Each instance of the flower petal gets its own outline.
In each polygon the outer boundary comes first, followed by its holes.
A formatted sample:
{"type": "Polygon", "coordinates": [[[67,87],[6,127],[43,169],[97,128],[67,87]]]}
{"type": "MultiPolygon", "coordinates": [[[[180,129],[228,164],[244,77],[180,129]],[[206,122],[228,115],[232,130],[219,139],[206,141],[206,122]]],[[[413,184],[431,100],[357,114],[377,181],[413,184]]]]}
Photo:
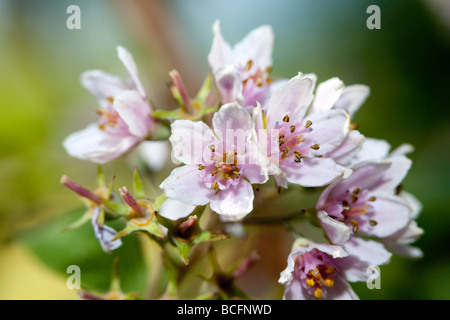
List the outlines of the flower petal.
{"type": "Polygon", "coordinates": [[[328,238],[333,244],[342,246],[349,240],[351,233],[350,228],[345,224],[334,219],[329,217],[325,211],[320,211],[316,214],[321,223],[321,225],[325,232],[328,238]]]}
{"type": "Polygon", "coordinates": [[[137,149],[137,151],[141,159],[143,160],[150,170],[155,171],[159,171],[167,164],[170,152],[170,146],[168,141],[142,141],[137,149]]]}
{"type": "Polygon", "coordinates": [[[332,110],[325,112],[319,112],[308,115],[304,120],[310,120],[312,123],[311,128],[313,130],[304,137],[308,140],[305,143],[311,142],[313,144],[319,144],[320,148],[312,153],[316,155],[323,155],[334,150],[342,144],[349,132],[349,119],[347,114],[341,110],[332,110]]]}
{"type": "Polygon", "coordinates": [[[233,61],[235,65],[244,67],[250,60],[253,62],[253,66],[250,70],[254,68],[264,70],[268,67],[272,66],[272,53],[274,41],[274,36],[272,28],[268,25],[263,25],[251,31],[239,42],[233,47],[233,61]]]}
{"type": "Polygon", "coordinates": [[[97,124],[91,124],[84,129],[77,132],[73,133],[66,138],[63,143],[64,147],[70,156],[102,164],[117,158],[125,153],[138,143],[140,139],[135,136],[121,136],[111,134],[104,130],[100,130],[97,124]]]}
{"type": "Polygon", "coordinates": [[[208,153],[208,147],[211,145],[216,145],[218,141],[209,127],[203,122],[199,121],[195,122],[190,120],[177,120],[172,123],[171,128],[172,133],[169,139],[172,145],[172,157],[176,160],[186,164],[201,164],[205,163],[205,159],[204,154],[208,153]]]}
{"type": "Polygon", "coordinates": [[[121,60],[128,72],[132,79],[134,84],[133,88],[134,90],[135,88],[142,98],[146,98],[146,94],[141,82],[138,76],[138,70],[135,62],[132,56],[128,50],[121,46],[118,46],[117,49],[119,59],[121,60]]]}
{"type": "Polygon", "coordinates": [[[344,247],[345,249],[350,255],[355,256],[364,261],[372,265],[382,265],[388,263],[392,255],[389,251],[386,250],[382,244],[378,242],[357,237],[351,237],[344,247]]]}
{"type": "Polygon", "coordinates": [[[411,211],[410,206],[400,197],[387,194],[382,194],[372,193],[371,195],[375,196],[376,201],[372,202],[370,212],[375,212],[369,219],[376,220],[376,226],[366,226],[363,231],[360,227],[360,230],[366,234],[382,238],[390,236],[403,228],[408,224],[411,211]]]}
{"type": "Polygon", "coordinates": [[[303,159],[301,163],[301,167],[289,166],[281,166],[281,169],[285,172],[288,182],[298,184],[307,187],[315,187],[324,186],[330,183],[336,179],[344,175],[348,172],[346,168],[336,164],[332,159],[326,158],[311,158],[309,159],[303,159]]]}
{"type": "Polygon", "coordinates": [[[346,281],[339,277],[337,277],[334,282],[334,287],[330,289],[327,290],[327,294],[326,299],[329,300],[359,300],[359,298],[348,283],[346,281]]]}
{"type": "Polygon", "coordinates": [[[353,85],[345,87],[342,93],[337,101],[333,107],[335,109],[342,109],[346,110],[349,114],[351,119],[354,114],[364,102],[367,98],[370,92],[369,86],[362,85],[356,84],[358,85],[353,85]]]}
{"type": "Polygon", "coordinates": [[[326,111],[330,110],[336,102],[342,93],[344,89],[344,84],[339,78],[335,77],[319,84],[316,90],[316,94],[312,105],[310,113],[326,111]]]}
{"type": "Polygon", "coordinates": [[[167,178],[162,182],[160,186],[164,191],[167,197],[176,200],[180,201],[186,204],[197,205],[206,205],[214,194],[215,192],[209,188],[207,188],[200,174],[198,167],[194,165],[187,165],[181,167],[175,168],[167,178]]]}
{"type": "Polygon", "coordinates": [[[213,30],[214,36],[212,46],[210,51],[208,55],[208,60],[211,67],[213,71],[218,69],[228,64],[232,64],[233,62],[232,55],[232,51],[230,45],[223,39],[220,28],[220,23],[217,19],[213,25],[213,30]]]}
{"type": "Polygon", "coordinates": [[[277,121],[281,121],[286,114],[296,118],[303,118],[313,98],[313,90],[314,80],[310,77],[306,77],[299,73],[298,75],[292,78],[286,83],[280,86],[273,94],[269,102],[269,105],[267,111],[267,128],[271,129],[275,127],[277,121]]]}
{"type": "Polygon", "coordinates": [[[184,218],[188,216],[193,212],[196,207],[195,205],[186,204],[182,202],[173,199],[167,198],[163,203],[159,209],[158,214],[168,219],[175,221],[179,219],[184,218]]]}
{"type": "Polygon", "coordinates": [[[242,93],[243,88],[241,76],[235,66],[231,65],[227,65],[214,71],[214,77],[216,82],[217,88],[222,98],[222,103],[229,103],[236,102],[242,104],[244,100],[242,93]]]}
{"type": "Polygon", "coordinates": [[[351,130],[342,143],[336,148],[330,152],[326,154],[326,157],[332,158],[337,163],[345,166],[350,164],[354,158],[357,153],[359,153],[363,146],[365,141],[365,137],[357,130],[351,130]]]}
{"type": "Polygon", "coordinates": [[[211,199],[210,206],[212,210],[220,214],[225,216],[231,220],[236,221],[241,220],[245,216],[252,211],[253,207],[253,203],[254,195],[252,185],[243,179],[241,179],[238,184],[230,186],[227,190],[222,190],[211,199]]]}
{"type": "Polygon", "coordinates": [[[110,103],[107,98],[113,98],[121,92],[127,89],[127,87],[123,81],[118,77],[105,72],[100,70],[89,70],[91,71],[86,71],[81,74],[80,79],[82,86],[86,88],[91,94],[98,99],[102,107],[106,107],[110,103]]]}
{"type": "Polygon", "coordinates": [[[121,93],[115,97],[113,105],[114,108],[122,119],[127,125],[131,134],[141,138],[145,138],[148,135],[153,122],[150,116],[151,111],[150,106],[147,101],[142,98],[135,90],[128,90],[121,93]]]}
{"type": "Polygon", "coordinates": [[[357,154],[352,160],[353,163],[372,160],[378,160],[385,159],[388,155],[389,151],[391,147],[387,141],[379,139],[370,138],[366,138],[361,150],[357,154]]]}

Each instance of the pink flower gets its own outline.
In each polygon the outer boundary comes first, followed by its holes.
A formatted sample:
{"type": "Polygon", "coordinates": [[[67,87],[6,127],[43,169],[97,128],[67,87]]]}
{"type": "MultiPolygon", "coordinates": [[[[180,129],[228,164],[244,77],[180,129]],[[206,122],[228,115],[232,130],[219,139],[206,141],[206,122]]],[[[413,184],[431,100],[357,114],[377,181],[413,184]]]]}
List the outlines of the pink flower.
{"type": "Polygon", "coordinates": [[[251,31],[245,38],[232,47],[224,40],[221,33],[219,21],[216,21],[213,26],[214,37],[208,60],[213,72],[218,90],[222,97],[222,103],[236,102],[247,108],[255,107],[258,100],[262,105],[270,94],[270,89],[272,82],[272,78],[267,74],[271,71],[272,61],[272,56],[274,37],[271,26],[264,25],[251,31]]]}
{"type": "Polygon", "coordinates": [[[314,78],[300,74],[278,88],[270,98],[265,118],[259,107],[254,110],[254,122],[259,134],[263,128],[267,130],[267,137],[258,136],[258,142],[263,151],[267,145],[267,154],[272,163],[271,173],[275,175],[278,185],[287,188],[287,182],[309,187],[315,187],[327,185],[339,177],[350,174],[349,170],[337,164],[332,158],[325,156],[340,146],[349,133],[349,121],[347,113],[342,110],[329,110],[306,114],[313,97],[314,78]]]}
{"type": "Polygon", "coordinates": [[[403,198],[397,195],[397,187],[404,178],[411,165],[411,161],[402,155],[383,160],[376,160],[360,162],[352,166],[353,173],[350,177],[333,183],[325,189],[320,197],[316,207],[319,211],[318,216],[329,240],[334,244],[343,246],[351,254],[356,255],[372,264],[380,265],[388,262],[391,255],[379,242],[358,237],[359,235],[373,237],[381,239],[391,237],[404,228],[409,224],[412,209],[408,202],[403,198]]]}
{"type": "Polygon", "coordinates": [[[280,275],[279,283],[285,285],[284,299],[289,300],[305,300],[318,299],[341,300],[353,300],[358,298],[347,281],[353,282],[360,281],[366,281],[368,277],[367,268],[369,267],[368,263],[360,260],[356,256],[351,256],[339,246],[320,244],[313,243],[304,239],[298,239],[294,247],[295,248],[288,257],[288,266],[280,275]]]}
{"type": "Polygon", "coordinates": [[[167,197],[190,205],[205,205],[209,203],[212,210],[232,220],[238,220],[253,210],[253,200],[254,196],[252,184],[266,182],[268,178],[266,168],[259,163],[260,155],[255,144],[251,141],[252,123],[251,117],[247,111],[235,103],[222,106],[212,119],[213,131],[204,122],[196,122],[189,120],[177,120],[172,125],[172,134],[170,138],[173,148],[173,157],[186,165],[173,170],[169,177],[164,180],[160,187],[164,190],[167,197]]]}
{"type": "Polygon", "coordinates": [[[81,84],[97,98],[100,107],[97,112],[102,116],[98,122],[68,136],[63,143],[67,152],[72,156],[97,163],[105,163],[124,154],[148,136],[154,121],[150,118],[151,108],[146,98],[145,92],[139,79],[136,65],[130,53],[125,48],[118,46],[118,55],[128,72],[130,81],[124,81],[118,77],[99,70],[85,71],[81,76],[81,84]]]}

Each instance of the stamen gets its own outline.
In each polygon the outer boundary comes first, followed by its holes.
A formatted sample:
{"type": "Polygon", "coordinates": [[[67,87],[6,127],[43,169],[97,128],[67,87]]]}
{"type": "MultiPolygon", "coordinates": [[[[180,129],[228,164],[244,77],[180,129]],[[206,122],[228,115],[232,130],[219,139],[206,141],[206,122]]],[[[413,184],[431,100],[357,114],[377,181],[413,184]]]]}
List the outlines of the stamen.
{"type": "Polygon", "coordinates": [[[114,101],[114,98],[112,97],[108,97],[107,100],[111,103],[115,102],[114,101]]]}
{"type": "Polygon", "coordinates": [[[200,164],[199,166],[198,164],[198,170],[203,170],[207,167],[205,166],[200,164]]]}
{"type": "Polygon", "coordinates": [[[368,201],[372,201],[370,202],[376,201],[376,197],[373,196],[369,198],[368,201]]]}
{"type": "Polygon", "coordinates": [[[399,195],[402,190],[403,190],[403,186],[401,184],[397,186],[395,190],[395,194],[398,195],[399,195]]]}
{"type": "Polygon", "coordinates": [[[214,145],[210,145],[209,148],[211,152],[215,152],[215,146],[214,145]]]}
{"type": "Polygon", "coordinates": [[[310,147],[310,148],[314,150],[319,150],[320,147],[319,144],[315,144],[310,147]]]}
{"type": "Polygon", "coordinates": [[[291,120],[290,119],[288,115],[286,115],[283,117],[283,121],[287,123],[291,120]]]}
{"type": "Polygon", "coordinates": [[[334,274],[335,272],[335,268],[331,266],[327,266],[327,269],[324,271],[328,274],[334,274]]]}
{"type": "Polygon", "coordinates": [[[360,193],[361,189],[358,187],[354,189],[353,192],[354,195],[358,195],[360,193]]]}
{"type": "Polygon", "coordinates": [[[249,71],[251,68],[253,64],[253,61],[251,60],[249,60],[246,65],[244,69],[244,71],[249,71]]]}
{"type": "Polygon", "coordinates": [[[356,203],[357,202],[359,198],[354,194],[351,195],[352,203],[356,203]]]}
{"type": "Polygon", "coordinates": [[[308,120],[306,123],[305,128],[308,128],[312,125],[312,121],[308,120]]]}
{"type": "Polygon", "coordinates": [[[308,287],[312,287],[316,284],[315,283],[314,279],[310,278],[311,279],[306,279],[306,283],[308,287]]]}
{"type": "Polygon", "coordinates": [[[353,229],[352,229],[354,234],[357,234],[359,230],[359,225],[357,221],[352,219],[351,221],[350,219],[350,222],[353,227],[353,229]]]}
{"type": "Polygon", "coordinates": [[[296,127],[295,125],[291,125],[290,128],[290,132],[293,133],[295,131],[296,127]]]}
{"type": "Polygon", "coordinates": [[[317,298],[321,298],[323,296],[323,292],[321,288],[316,288],[315,293],[314,291],[314,296],[317,298]]]}
{"type": "Polygon", "coordinates": [[[302,162],[301,161],[301,152],[300,152],[296,150],[294,151],[295,159],[294,161],[298,163],[302,162]]]}
{"type": "Polygon", "coordinates": [[[329,287],[333,287],[334,285],[334,280],[330,278],[326,279],[324,281],[325,286],[329,287]]]}
{"type": "Polygon", "coordinates": [[[268,73],[272,72],[272,69],[274,69],[270,66],[268,67],[264,70],[268,73]]]}
{"type": "Polygon", "coordinates": [[[218,182],[215,180],[212,185],[212,187],[211,185],[212,190],[217,190],[218,188],[218,182]]]}
{"type": "Polygon", "coordinates": [[[369,220],[369,224],[372,226],[375,226],[379,223],[377,221],[373,220],[369,220]]]}

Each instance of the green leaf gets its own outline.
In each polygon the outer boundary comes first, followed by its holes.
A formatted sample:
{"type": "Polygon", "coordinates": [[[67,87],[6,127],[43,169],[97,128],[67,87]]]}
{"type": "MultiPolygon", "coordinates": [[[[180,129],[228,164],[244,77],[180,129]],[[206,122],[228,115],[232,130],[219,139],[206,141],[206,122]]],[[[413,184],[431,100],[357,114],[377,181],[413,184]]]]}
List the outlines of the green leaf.
{"type": "MultiPolygon", "coordinates": [[[[123,240],[123,245],[110,254],[105,253],[96,239],[91,224],[84,224],[80,228],[66,232],[60,232],[63,228],[81,217],[85,212],[85,208],[79,209],[59,216],[23,234],[21,239],[41,261],[50,268],[67,277],[71,275],[66,273],[68,265],[79,265],[81,272],[81,284],[83,289],[105,292],[109,290],[112,277],[112,269],[114,257],[120,257],[119,264],[121,285],[123,292],[140,292],[141,298],[146,292],[145,284],[147,283],[148,269],[141,253],[141,245],[138,237],[132,235],[123,240]]],[[[117,223],[110,225],[118,230],[117,223]]]]}
{"type": "Polygon", "coordinates": [[[166,120],[171,119],[181,119],[179,109],[171,110],[163,110],[159,109],[161,110],[157,110],[152,113],[152,117],[166,120]]]}

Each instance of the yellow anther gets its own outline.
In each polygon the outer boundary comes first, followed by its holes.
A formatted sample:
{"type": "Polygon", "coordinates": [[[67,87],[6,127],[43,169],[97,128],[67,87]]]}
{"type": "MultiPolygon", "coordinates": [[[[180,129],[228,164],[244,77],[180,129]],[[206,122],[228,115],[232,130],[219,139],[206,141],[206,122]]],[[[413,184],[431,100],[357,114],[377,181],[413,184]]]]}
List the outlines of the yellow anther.
{"type": "Polygon", "coordinates": [[[308,120],[305,125],[305,128],[309,128],[312,124],[312,121],[308,120]]]}
{"type": "Polygon", "coordinates": [[[311,279],[306,279],[306,283],[308,287],[312,287],[316,284],[315,283],[314,279],[310,278],[311,279]]]}
{"type": "Polygon", "coordinates": [[[203,165],[198,165],[198,170],[203,170],[207,167],[203,165]]]}
{"type": "Polygon", "coordinates": [[[316,288],[316,290],[314,292],[314,296],[319,299],[320,298],[323,296],[323,292],[321,288],[316,288]]]}
{"type": "Polygon", "coordinates": [[[290,119],[288,115],[286,115],[283,117],[283,121],[287,123],[291,120],[290,119]]]}
{"type": "Polygon", "coordinates": [[[334,280],[330,278],[326,279],[324,281],[325,286],[329,287],[333,287],[334,285],[334,280]]]}
{"type": "Polygon", "coordinates": [[[362,190],[358,187],[354,189],[353,192],[354,195],[358,195],[361,191],[362,190]]]}
{"type": "Polygon", "coordinates": [[[114,98],[112,97],[108,97],[107,100],[111,103],[115,102],[114,101],[114,98]]]}
{"type": "Polygon", "coordinates": [[[244,69],[245,71],[249,71],[251,68],[253,64],[253,61],[251,60],[249,60],[246,65],[244,69]]]}
{"type": "Polygon", "coordinates": [[[376,201],[376,197],[373,196],[369,198],[368,201],[372,201],[370,202],[376,201]]]}
{"type": "Polygon", "coordinates": [[[311,146],[311,149],[315,150],[319,150],[320,147],[319,144],[315,144],[311,146]]]}
{"type": "Polygon", "coordinates": [[[327,269],[324,271],[328,274],[334,274],[335,272],[335,268],[331,266],[327,266],[327,269]]]}
{"type": "Polygon", "coordinates": [[[373,220],[369,220],[369,224],[372,226],[376,226],[378,224],[377,221],[373,220]]]}
{"type": "Polygon", "coordinates": [[[290,132],[293,133],[295,131],[296,127],[295,125],[291,125],[290,128],[290,132]]]}
{"type": "Polygon", "coordinates": [[[217,190],[218,188],[218,182],[216,181],[214,181],[211,187],[213,191],[214,190],[217,190]]]}

